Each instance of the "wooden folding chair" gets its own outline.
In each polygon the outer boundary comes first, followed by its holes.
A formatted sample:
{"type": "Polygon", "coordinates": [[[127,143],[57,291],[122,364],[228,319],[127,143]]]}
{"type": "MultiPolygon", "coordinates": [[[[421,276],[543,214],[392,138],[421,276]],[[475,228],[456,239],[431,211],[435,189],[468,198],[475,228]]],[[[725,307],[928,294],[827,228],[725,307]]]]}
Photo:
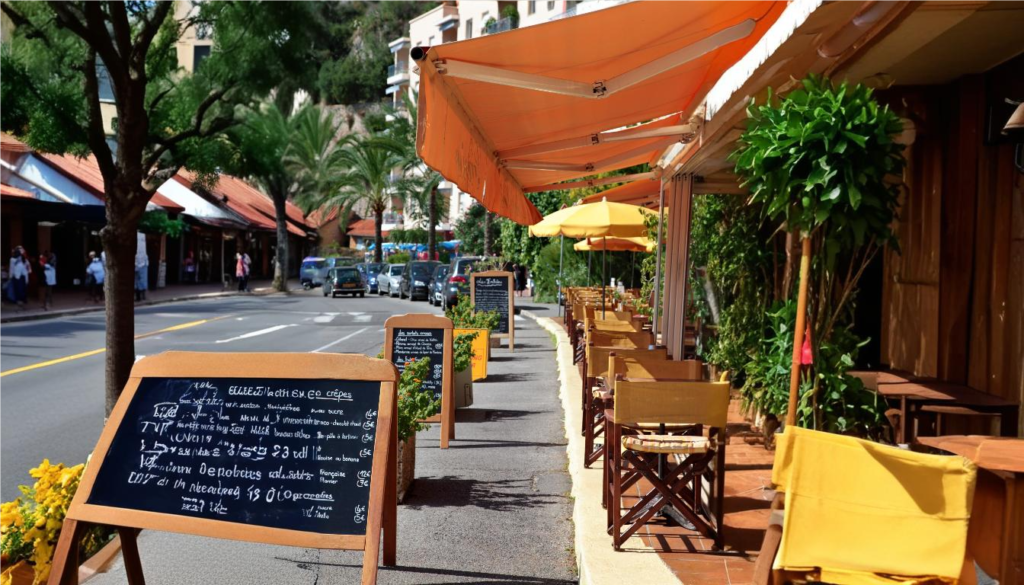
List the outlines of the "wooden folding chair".
{"type": "Polygon", "coordinates": [[[612,419],[606,422],[606,437],[611,458],[608,477],[611,496],[608,506],[612,522],[613,548],[619,550],[624,542],[666,506],[670,505],[691,522],[699,533],[714,540],[715,546],[721,550],[722,505],[724,498],[724,461],[726,438],[725,432],[729,401],[729,384],[713,382],[632,382],[623,380],[615,382],[615,395],[612,419]],[[623,435],[622,428],[644,424],[694,425],[692,434],[664,435],[623,435]],[[654,487],[622,515],[621,511],[623,491],[639,482],[642,477],[654,487]],[[658,464],[661,455],[676,455],[680,460],[659,477],[658,464]],[[703,484],[707,481],[709,501],[705,506],[703,484]],[[702,434],[703,426],[709,427],[707,437],[702,434]]]}

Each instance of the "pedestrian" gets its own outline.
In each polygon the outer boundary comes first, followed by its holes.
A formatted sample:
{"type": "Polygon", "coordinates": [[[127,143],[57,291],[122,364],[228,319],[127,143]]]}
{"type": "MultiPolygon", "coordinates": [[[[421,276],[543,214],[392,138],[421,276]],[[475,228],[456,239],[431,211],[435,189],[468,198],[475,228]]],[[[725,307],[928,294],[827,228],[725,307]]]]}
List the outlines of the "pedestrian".
{"type": "Polygon", "coordinates": [[[92,251],[89,254],[89,263],[86,269],[86,284],[89,289],[92,301],[96,303],[100,302],[103,298],[103,287],[105,276],[105,269],[103,263],[96,253],[92,251]]]}
{"type": "Polygon", "coordinates": [[[524,292],[526,289],[527,272],[525,266],[516,263],[513,268],[515,279],[515,285],[516,295],[520,297],[524,296],[524,292]]]}
{"type": "Polygon", "coordinates": [[[148,257],[144,247],[136,254],[135,261],[135,277],[134,281],[135,295],[135,301],[141,301],[146,300],[146,292],[148,288],[148,257]]]}
{"type": "Polygon", "coordinates": [[[52,307],[53,301],[52,292],[53,294],[53,288],[56,284],[56,273],[55,260],[54,256],[48,253],[44,253],[40,258],[40,263],[43,275],[43,310],[48,310],[52,307]]]}
{"type": "Polygon", "coordinates": [[[27,255],[23,247],[19,245],[12,250],[12,254],[9,266],[9,299],[17,304],[19,308],[23,307],[27,299],[27,289],[29,278],[31,274],[31,264],[28,260],[27,255]]]}
{"type": "Polygon", "coordinates": [[[245,292],[250,292],[249,283],[251,276],[251,269],[252,259],[247,253],[243,251],[242,254],[242,259],[245,265],[245,292]]]}
{"type": "Polygon", "coordinates": [[[197,283],[196,274],[196,265],[193,251],[190,250],[183,262],[185,271],[185,283],[197,283]]]}
{"type": "Polygon", "coordinates": [[[241,253],[236,253],[236,269],[235,273],[238,283],[238,292],[245,292],[247,288],[247,272],[248,268],[241,253]]]}

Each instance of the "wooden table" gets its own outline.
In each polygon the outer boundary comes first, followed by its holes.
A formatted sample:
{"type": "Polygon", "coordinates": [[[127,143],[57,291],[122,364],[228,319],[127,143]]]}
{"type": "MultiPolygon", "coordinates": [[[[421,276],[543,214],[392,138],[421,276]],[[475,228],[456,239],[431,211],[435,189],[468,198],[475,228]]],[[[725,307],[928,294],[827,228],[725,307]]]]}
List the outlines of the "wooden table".
{"type": "Polygon", "coordinates": [[[899,401],[900,417],[896,443],[910,443],[916,438],[908,434],[908,426],[912,417],[924,407],[931,405],[965,407],[977,412],[996,414],[1000,416],[1000,435],[1013,438],[1016,434],[1019,411],[1019,404],[1007,400],[972,388],[968,386],[937,381],[914,380],[887,373],[879,373],[876,391],[885,398],[899,401]]]}
{"type": "Polygon", "coordinates": [[[1024,439],[958,435],[938,437],[922,437],[917,441],[927,447],[960,455],[974,462],[979,468],[968,535],[968,552],[987,574],[998,580],[1001,585],[1024,585],[1024,439]]]}

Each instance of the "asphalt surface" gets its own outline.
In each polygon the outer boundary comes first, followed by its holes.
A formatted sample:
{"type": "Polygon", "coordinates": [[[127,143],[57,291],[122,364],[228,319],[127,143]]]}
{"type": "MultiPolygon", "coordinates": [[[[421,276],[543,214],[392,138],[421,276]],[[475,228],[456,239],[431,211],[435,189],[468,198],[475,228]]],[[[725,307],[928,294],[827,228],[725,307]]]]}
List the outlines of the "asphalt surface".
{"type": "MultiPolygon", "coordinates": [[[[494,350],[487,380],[474,384],[474,405],[457,413],[456,439],[448,451],[440,451],[437,426],[417,436],[416,480],[398,516],[398,567],[380,569],[379,583],[574,583],[570,490],[553,347],[549,335],[528,319],[516,319],[516,351],[494,350]]],[[[199,300],[139,309],[135,329],[142,337],[135,342],[137,355],[150,355],[168,350],[217,351],[318,351],[375,355],[383,345],[383,322],[393,314],[441,311],[424,303],[377,297],[328,299],[315,292],[286,295],[199,300]]],[[[27,470],[43,459],[71,464],[85,461],[98,438],[103,422],[103,353],[97,353],[0,377],[0,488],[4,501],[20,495],[16,485],[31,482],[27,470]]],[[[271,546],[144,531],[139,540],[145,575],[155,583],[354,583],[359,581],[361,553],[271,546]]],[[[3,325],[0,329],[0,371],[7,372],[103,348],[103,315],[94,314],[51,320],[3,325]]],[[[119,560],[109,572],[93,579],[96,584],[127,582],[119,560]]],[[[537,312],[549,312],[548,307],[532,306],[537,312]]]]}

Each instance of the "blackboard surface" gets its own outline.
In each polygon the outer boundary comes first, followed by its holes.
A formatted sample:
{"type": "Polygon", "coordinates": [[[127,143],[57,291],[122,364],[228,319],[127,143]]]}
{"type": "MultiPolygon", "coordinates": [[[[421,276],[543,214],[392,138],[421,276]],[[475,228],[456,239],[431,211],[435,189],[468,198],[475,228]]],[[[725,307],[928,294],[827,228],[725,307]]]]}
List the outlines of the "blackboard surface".
{"type": "Polygon", "coordinates": [[[86,503],[91,504],[326,534],[365,535],[381,382],[318,379],[182,378],[143,378],[108,449],[86,503]]]}
{"type": "Polygon", "coordinates": [[[403,372],[407,362],[425,357],[429,358],[431,370],[430,377],[423,381],[423,389],[434,392],[435,400],[442,400],[444,357],[444,329],[432,329],[394,328],[392,342],[392,360],[399,372],[403,372]]]}
{"type": "Polygon", "coordinates": [[[473,280],[474,284],[473,298],[475,311],[497,311],[500,318],[498,328],[493,333],[508,334],[510,322],[509,309],[510,305],[509,292],[509,276],[475,276],[473,280]]]}

